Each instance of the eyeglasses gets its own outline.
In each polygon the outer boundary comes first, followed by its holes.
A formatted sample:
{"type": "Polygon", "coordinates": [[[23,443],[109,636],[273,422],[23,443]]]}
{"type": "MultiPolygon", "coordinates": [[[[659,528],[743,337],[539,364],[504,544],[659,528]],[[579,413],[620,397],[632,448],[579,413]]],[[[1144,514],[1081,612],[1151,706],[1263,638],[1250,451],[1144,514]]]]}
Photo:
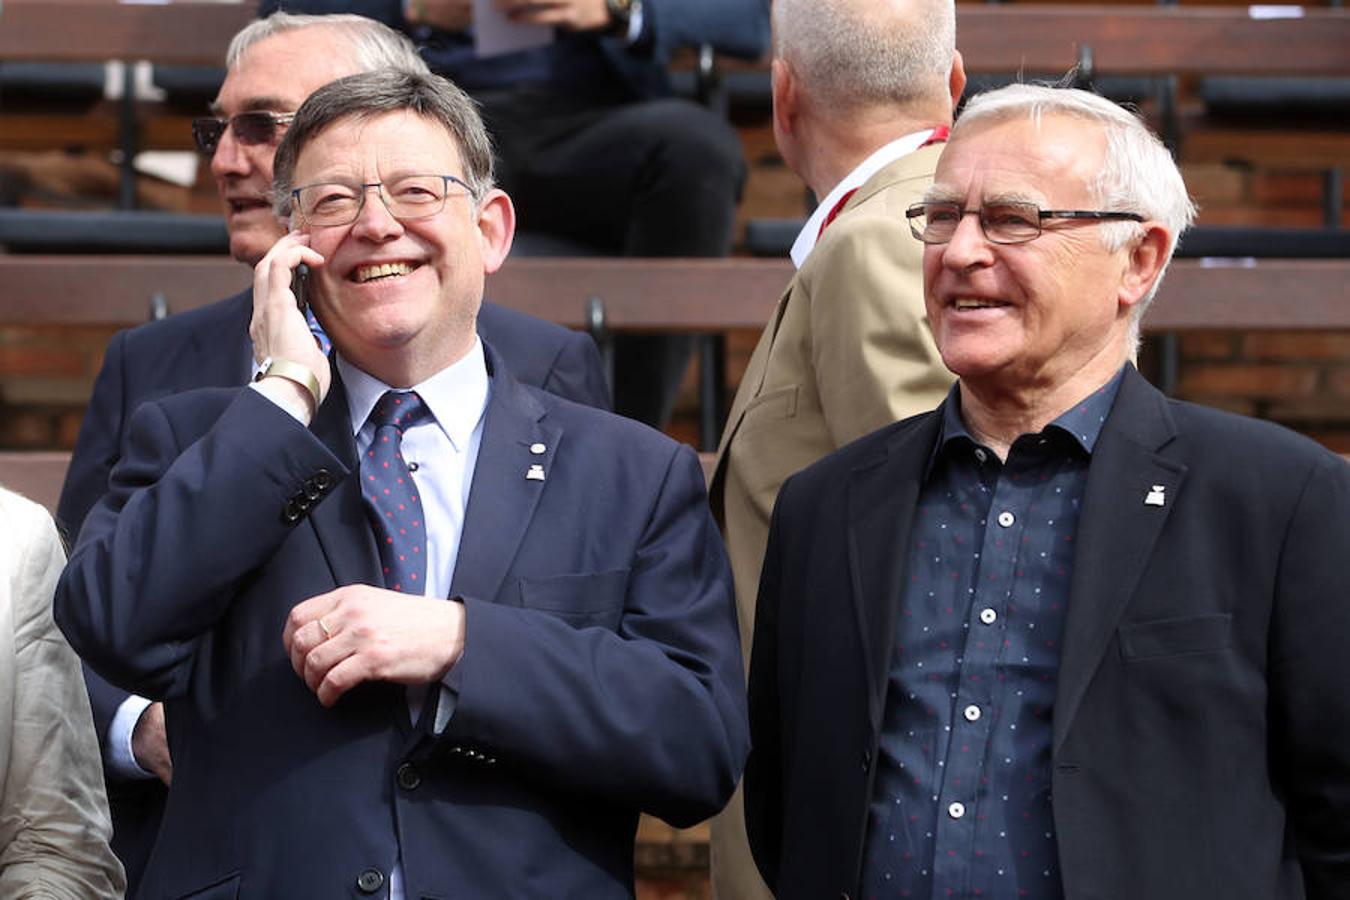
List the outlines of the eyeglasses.
{"type": "Polygon", "coordinates": [[[237,140],[244,145],[270,144],[276,142],[281,128],[290,124],[295,117],[295,113],[278,113],[267,111],[248,111],[229,118],[205,117],[195,119],[192,124],[192,131],[195,144],[199,152],[209,159],[213,156],[227,127],[231,128],[237,140]]]}
{"type": "Polygon", "coordinates": [[[413,220],[434,216],[443,209],[451,183],[457,185],[472,197],[473,191],[464,181],[452,175],[409,175],[393,181],[363,184],[319,183],[302,186],[291,192],[295,207],[306,224],[317,227],[341,226],[356,221],[364,207],[368,190],[375,189],[391,215],[400,220],[413,220]]]}
{"type": "Polygon", "coordinates": [[[964,215],[977,214],[984,235],[990,242],[1000,244],[1018,244],[1034,240],[1042,234],[1042,224],[1046,219],[1110,220],[1145,221],[1142,215],[1128,212],[1071,210],[1042,210],[1030,203],[1008,202],[983,205],[978,210],[962,208],[958,203],[935,201],[911,205],[905,212],[913,236],[926,244],[944,244],[952,239],[964,215]]]}

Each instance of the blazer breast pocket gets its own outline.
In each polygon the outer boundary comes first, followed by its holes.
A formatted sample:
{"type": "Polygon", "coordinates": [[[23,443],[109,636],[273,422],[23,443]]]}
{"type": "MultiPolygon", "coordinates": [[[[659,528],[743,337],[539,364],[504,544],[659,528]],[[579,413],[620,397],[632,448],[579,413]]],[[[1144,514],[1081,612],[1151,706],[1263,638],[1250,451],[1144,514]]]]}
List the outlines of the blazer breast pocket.
{"type": "Polygon", "coordinates": [[[744,420],[775,419],[790,418],[796,415],[799,387],[795,384],[772,389],[751,399],[746,405],[743,414],[744,420]]]}
{"type": "Polygon", "coordinates": [[[239,892],[241,874],[235,873],[206,887],[198,889],[180,897],[180,900],[237,900],[239,892]]]}
{"type": "Polygon", "coordinates": [[[617,629],[622,616],[630,570],[625,569],[589,574],[570,574],[533,578],[521,578],[520,593],[522,606],[557,616],[577,628],[602,627],[612,631],[617,629]]]}
{"type": "Polygon", "coordinates": [[[729,452],[738,478],[744,483],[744,488],[764,506],[766,515],[783,480],[821,454],[800,433],[812,424],[798,418],[800,386],[793,384],[775,388],[756,397],[747,404],[736,430],[729,452]]]}
{"type": "Polygon", "coordinates": [[[1230,647],[1232,638],[1232,614],[1206,614],[1195,616],[1158,620],[1122,625],[1119,631],[1121,653],[1126,662],[1218,651],[1230,647]]]}

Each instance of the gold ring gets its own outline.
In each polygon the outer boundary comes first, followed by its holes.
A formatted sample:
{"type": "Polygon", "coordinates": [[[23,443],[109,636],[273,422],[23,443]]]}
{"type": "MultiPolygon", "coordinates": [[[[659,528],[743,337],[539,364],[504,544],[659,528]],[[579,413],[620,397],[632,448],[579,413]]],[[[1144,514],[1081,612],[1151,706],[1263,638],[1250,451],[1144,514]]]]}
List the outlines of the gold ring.
{"type": "Polygon", "coordinates": [[[322,617],[321,617],[316,621],[323,634],[325,640],[331,639],[332,635],[329,628],[322,617]]]}

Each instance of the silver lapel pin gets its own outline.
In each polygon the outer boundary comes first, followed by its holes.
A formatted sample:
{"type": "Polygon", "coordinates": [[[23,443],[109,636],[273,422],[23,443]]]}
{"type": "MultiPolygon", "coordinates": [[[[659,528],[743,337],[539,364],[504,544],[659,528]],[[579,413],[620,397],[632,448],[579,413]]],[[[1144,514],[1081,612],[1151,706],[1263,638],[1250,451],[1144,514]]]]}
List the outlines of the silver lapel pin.
{"type": "Polygon", "coordinates": [[[1144,500],[1144,505],[1156,506],[1161,507],[1165,505],[1165,486],[1154,484],[1144,500]]]}
{"type": "Polygon", "coordinates": [[[545,480],[545,474],[542,465],[536,464],[531,464],[528,469],[525,476],[527,480],[536,480],[541,481],[545,480]]]}

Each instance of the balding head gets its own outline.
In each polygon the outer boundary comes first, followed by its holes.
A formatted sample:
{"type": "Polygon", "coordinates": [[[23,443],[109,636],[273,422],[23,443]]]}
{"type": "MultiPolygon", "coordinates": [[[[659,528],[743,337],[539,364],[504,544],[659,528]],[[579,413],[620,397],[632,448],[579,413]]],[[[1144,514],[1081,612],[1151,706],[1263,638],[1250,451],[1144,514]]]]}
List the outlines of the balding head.
{"type": "Polygon", "coordinates": [[[950,104],[948,84],[955,53],[955,10],[953,0],[774,0],[772,11],[775,57],[786,62],[800,83],[800,87],[821,106],[845,113],[865,106],[950,104]]]}

